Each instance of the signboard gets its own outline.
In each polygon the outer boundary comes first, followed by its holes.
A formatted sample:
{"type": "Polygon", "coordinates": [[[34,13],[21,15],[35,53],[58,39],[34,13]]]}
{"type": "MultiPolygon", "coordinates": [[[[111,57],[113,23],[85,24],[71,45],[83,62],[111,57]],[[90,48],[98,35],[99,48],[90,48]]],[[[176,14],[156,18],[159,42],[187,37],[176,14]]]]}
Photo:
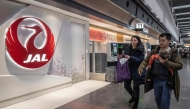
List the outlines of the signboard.
{"type": "Polygon", "coordinates": [[[144,24],[142,23],[137,23],[136,26],[136,30],[138,31],[142,31],[148,34],[148,29],[144,28],[144,24]]]}
{"type": "Polygon", "coordinates": [[[17,65],[23,68],[33,69],[42,67],[43,66],[49,62],[53,55],[55,47],[54,37],[49,27],[41,20],[37,18],[33,17],[23,17],[14,21],[9,27],[7,32],[6,33],[5,43],[6,45],[6,50],[7,54],[12,61],[13,62],[17,65]]]}
{"type": "Polygon", "coordinates": [[[143,27],[143,32],[147,33],[148,35],[148,29],[144,28],[143,27]]]}
{"type": "Polygon", "coordinates": [[[139,28],[144,28],[144,24],[142,23],[137,23],[136,26],[137,30],[139,28]]]}

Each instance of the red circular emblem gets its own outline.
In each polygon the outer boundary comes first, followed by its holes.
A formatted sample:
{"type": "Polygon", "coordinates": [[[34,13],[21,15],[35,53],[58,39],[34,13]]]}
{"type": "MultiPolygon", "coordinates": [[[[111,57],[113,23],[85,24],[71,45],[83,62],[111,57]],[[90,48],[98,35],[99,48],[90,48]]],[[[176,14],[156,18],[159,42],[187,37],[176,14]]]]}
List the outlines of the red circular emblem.
{"type": "MultiPolygon", "coordinates": [[[[29,68],[31,69],[35,68],[39,68],[43,66],[49,62],[53,55],[55,47],[54,37],[49,27],[41,20],[37,18],[31,17],[22,17],[24,18],[20,18],[13,22],[8,29],[5,40],[6,47],[8,54],[13,61],[17,64],[25,68],[29,68]],[[24,31],[28,29],[33,31],[33,33],[29,35],[25,35],[29,37],[28,38],[25,42],[25,46],[22,45],[18,37],[20,31],[18,31],[21,27],[25,29],[24,31]],[[34,43],[36,39],[37,36],[43,32],[45,36],[45,41],[42,47],[41,48],[37,48],[34,43]],[[38,22],[38,24],[34,25],[26,23],[27,25],[20,26],[21,22],[25,20],[28,19],[33,20],[33,22],[38,22]]],[[[24,37],[26,36],[21,36],[24,37]]]]}

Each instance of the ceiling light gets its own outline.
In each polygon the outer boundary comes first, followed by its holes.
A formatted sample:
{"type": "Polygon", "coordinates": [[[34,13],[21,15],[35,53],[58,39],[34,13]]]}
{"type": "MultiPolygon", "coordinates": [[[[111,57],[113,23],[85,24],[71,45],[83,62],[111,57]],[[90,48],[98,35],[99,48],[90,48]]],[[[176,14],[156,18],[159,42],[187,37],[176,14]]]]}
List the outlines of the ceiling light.
{"type": "Polygon", "coordinates": [[[190,25],[177,25],[180,26],[189,26],[190,28],[190,25]]]}
{"type": "Polygon", "coordinates": [[[190,29],[189,27],[177,27],[181,30],[190,29]]]}
{"type": "Polygon", "coordinates": [[[188,30],[179,30],[182,31],[190,31],[190,29],[188,30]]]}
{"type": "Polygon", "coordinates": [[[179,18],[176,20],[186,20],[190,19],[190,18],[179,18]]]}
{"type": "Polygon", "coordinates": [[[190,32],[190,30],[188,31],[179,31],[182,32],[190,32]]]}
{"type": "Polygon", "coordinates": [[[182,31],[190,31],[190,30],[179,30],[182,31]]]}
{"type": "Polygon", "coordinates": [[[190,22],[178,22],[178,24],[190,23],[190,22]]]}
{"type": "Polygon", "coordinates": [[[181,15],[185,15],[190,14],[190,12],[185,12],[187,13],[182,13],[174,14],[177,16],[181,15]]]}
{"type": "Polygon", "coordinates": [[[190,5],[181,5],[183,6],[178,6],[172,7],[175,9],[176,9],[189,8],[190,6],[190,5]]]}
{"type": "Polygon", "coordinates": [[[178,28],[183,29],[189,29],[190,27],[190,26],[178,26],[178,28]]]}

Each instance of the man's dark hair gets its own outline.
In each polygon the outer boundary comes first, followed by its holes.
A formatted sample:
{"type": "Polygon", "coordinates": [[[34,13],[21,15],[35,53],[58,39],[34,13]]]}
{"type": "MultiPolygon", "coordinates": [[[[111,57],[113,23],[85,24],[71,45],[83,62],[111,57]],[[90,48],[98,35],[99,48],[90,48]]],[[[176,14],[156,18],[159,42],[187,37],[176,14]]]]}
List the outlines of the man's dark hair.
{"type": "Polygon", "coordinates": [[[159,37],[159,38],[162,37],[166,37],[167,40],[171,40],[171,34],[169,33],[161,33],[159,37]]]}

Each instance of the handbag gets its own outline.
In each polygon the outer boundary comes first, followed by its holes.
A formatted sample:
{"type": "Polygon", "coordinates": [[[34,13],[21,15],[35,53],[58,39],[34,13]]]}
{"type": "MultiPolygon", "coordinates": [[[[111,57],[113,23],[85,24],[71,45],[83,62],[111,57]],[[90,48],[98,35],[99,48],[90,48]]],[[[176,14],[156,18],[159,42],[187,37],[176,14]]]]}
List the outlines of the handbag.
{"type": "Polygon", "coordinates": [[[127,61],[123,64],[122,65],[118,59],[116,67],[116,81],[117,83],[124,82],[126,80],[130,80],[131,79],[131,75],[128,64],[128,61],[127,61]]]}

